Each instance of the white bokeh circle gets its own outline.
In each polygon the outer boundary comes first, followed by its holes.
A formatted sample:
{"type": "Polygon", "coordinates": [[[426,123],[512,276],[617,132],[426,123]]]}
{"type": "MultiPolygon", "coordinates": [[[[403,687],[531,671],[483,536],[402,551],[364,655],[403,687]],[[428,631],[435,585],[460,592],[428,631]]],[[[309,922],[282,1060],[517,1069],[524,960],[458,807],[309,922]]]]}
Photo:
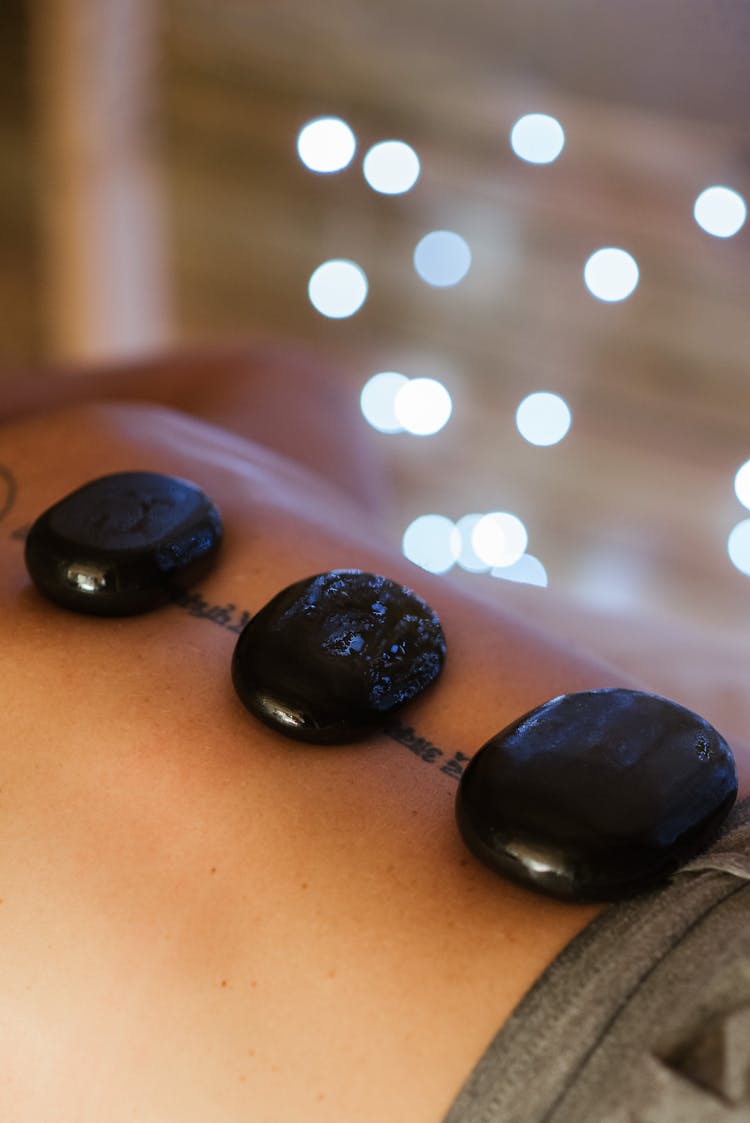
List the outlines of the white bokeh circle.
{"type": "Polygon", "coordinates": [[[589,291],[598,299],[604,302],[618,302],[626,299],[634,292],[639,280],[639,268],[633,256],[625,250],[618,247],[603,247],[589,257],[584,268],[584,281],[589,291]]]}
{"type": "Polygon", "coordinates": [[[460,282],[466,275],[470,269],[472,257],[468,244],[460,235],[452,231],[436,230],[425,235],[416,246],[413,259],[416,271],[423,280],[434,287],[450,287],[460,282]]]}
{"type": "Polygon", "coordinates": [[[529,443],[539,446],[549,446],[559,443],[567,434],[571,425],[572,417],[570,409],[564,399],[557,394],[546,392],[536,392],[527,396],[519,405],[516,412],[516,424],[519,432],[529,443]]]}
{"type": "Polygon", "coordinates": [[[308,122],[300,131],[297,141],[297,150],[299,158],[309,170],[322,174],[330,174],[344,169],[351,161],[356,150],[356,139],[352,130],[346,122],[336,117],[321,117],[308,122]]]}
{"type": "Polygon", "coordinates": [[[460,549],[457,559],[457,564],[466,571],[477,573],[486,572],[491,566],[479,556],[474,548],[472,538],[473,532],[476,526],[484,516],[480,513],[469,513],[458,519],[455,525],[460,536],[460,549]]]}
{"type": "Polygon", "coordinates": [[[438,514],[425,514],[418,517],[411,522],[404,533],[402,541],[402,550],[404,555],[415,564],[430,572],[438,574],[447,572],[454,565],[460,549],[460,537],[454,523],[446,517],[438,514]]]}
{"type": "Polygon", "coordinates": [[[441,430],[447,423],[452,413],[452,399],[447,389],[441,382],[431,378],[415,378],[409,380],[397,391],[394,402],[394,414],[402,428],[413,435],[424,436],[433,435],[441,430]]]}
{"type": "Polygon", "coordinates": [[[536,164],[547,164],[553,162],[562,152],[565,142],[565,134],[562,126],[556,118],[546,114],[533,113],[524,115],[515,122],[510,132],[510,144],[515,154],[524,161],[536,164]]]}
{"type": "Polygon", "coordinates": [[[478,557],[492,567],[502,567],[511,565],[518,561],[525,551],[528,543],[528,534],[522,521],[516,516],[507,512],[492,512],[483,516],[477,523],[472,532],[472,546],[478,557]]]}
{"type": "Polygon", "coordinates": [[[309,299],[318,312],[327,317],[337,319],[346,318],[356,313],[361,307],[367,297],[368,287],[367,277],[359,265],[346,259],[333,259],[321,264],[311,275],[308,286],[309,299]]]}
{"type": "Polygon", "coordinates": [[[383,433],[395,433],[403,431],[403,427],[396,416],[394,407],[397,393],[409,380],[407,376],[399,372],[391,371],[383,371],[375,374],[365,383],[360,395],[360,406],[362,414],[372,427],[383,433]]]}
{"type": "Polygon", "coordinates": [[[718,184],[704,190],[696,199],[693,212],[695,220],[702,229],[714,237],[726,238],[736,235],[744,224],[747,216],[747,206],[742,196],[732,189],[718,184]]]}
{"type": "Polygon", "coordinates": [[[750,459],[739,468],[735,475],[734,482],[734,488],[736,496],[742,505],[750,510],[750,459]]]}
{"type": "Polygon", "coordinates": [[[729,534],[727,542],[727,551],[730,559],[736,568],[744,574],[750,576],[750,519],[745,519],[738,523],[729,534]]]}
{"type": "Polygon", "coordinates": [[[379,193],[391,195],[402,194],[409,191],[415,184],[420,174],[420,161],[414,149],[403,141],[395,140],[387,140],[374,145],[367,153],[363,162],[363,174],[370,187],[379,193]]]}

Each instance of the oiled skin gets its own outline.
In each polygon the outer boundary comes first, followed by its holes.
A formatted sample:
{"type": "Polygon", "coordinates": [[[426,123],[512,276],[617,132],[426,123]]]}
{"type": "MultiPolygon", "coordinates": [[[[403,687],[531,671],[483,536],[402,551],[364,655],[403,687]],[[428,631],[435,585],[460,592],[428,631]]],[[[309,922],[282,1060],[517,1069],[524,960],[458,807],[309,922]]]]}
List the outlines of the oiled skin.
{"type": "MultiPolygon", "coordinates": [[[[623,683],[623,677],[525,628],[519,621],[420,572],[379,541],[367,468],[315,403],[336,390],[288,357],[265,353],[161,363],[64,387],[63,395],[100,401],[54,407],[60,383],[0,393],[0,464],[16,486],[12,505],[0,503],[0,673],[0,1075],[4,1117],[19,1123],[292,1121],[437,1123],[497,1028],[554,956],[598,911],[534,895],[487,872],[463,847],[453,821],[456,753],[469,755],[516,715],[561,692],[623,683]],[[384,573],[413,587],[440,614],[449,646],[443,676],[402,717],[423,741],[410,747],[383,735],[352,746],[298,746],[252,720],[233,693],[229,669],[238,623],[288,583],[342,565],[384,573]],[[64,493],[95,476],[138,467],[192,478],[219,504],[227,531],[220,561],[195,598],[141,617],[110,620],[76,616],[41,599],[25,574],[20,529],[64,493]],[[268,445],[290,443],[277,426],[296,386],[297,438],[306,466],[283,459],[268,445]],[[322,476],[309,472],[314,450],[322,476]]],[[[748,774],[745,753],[737,751],[741,776],[748,774]]]]}

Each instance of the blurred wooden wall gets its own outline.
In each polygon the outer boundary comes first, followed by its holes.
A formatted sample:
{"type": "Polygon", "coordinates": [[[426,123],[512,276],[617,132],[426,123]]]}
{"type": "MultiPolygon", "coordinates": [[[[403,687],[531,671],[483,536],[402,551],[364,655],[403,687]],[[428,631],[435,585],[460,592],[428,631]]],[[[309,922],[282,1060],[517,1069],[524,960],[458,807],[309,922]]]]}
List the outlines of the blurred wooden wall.
{"type": "Polygon", "coordinates": [[[45,351],[55,358],[92,360],[114,355],[133,355],[162,346],[171,339],[166,237],[159,178],[156,112],[159,53],[157,7],[148,0],[36,0],[30,5],[31,47],[29,63],[33,81],[35,188],[42,280],[39,293],[45,351]]]}
{"type": "MultiPolygon", "coordinates": [[[[378,368],[442,377],[454,396],[454,417],[444,431],[431,438],[384,437],[394,478],[391,530],[396,538],[415,515],[433,510],[456,518],[469,511],[512,510],[530,529],[529,549],[544,561],[556,589],[623,622],[644,610],[734,629],[747,610],[748,580],[727,561],[726,534],[744,514],[732,491],[733,473],[750,454],[750,227],[729,240],[711,238],[692,221],[693,201],[702,188],[718,181],[749,195],[750,16],[743,4],[726,4],[710,17],[697,3],[629,4],[626,11],[579,0],[560,5],[410,3],[241,3],[174,0],[165,7],[164,115],[177,295],[183,330],[195,336],[261,331],[351,348],[352,393],[378,368]],[[354,258],[370,277],[370,294],[362,311],[348,321],[330,321],[314,312],[306,297],[306,281],[318,262],[337,256],[354,258]],[[296,131],[310,118],[327,112],[345,117],[359,137],[359,157],[340,175],[315,176],[295,156],[296,131]],[[410,259],[417,239],[434,227],[457,230],[473,247],[473,269],[455,289],[435,290],[418,280],[410,259]],[[419,152],[423,172],[415,189],[403,197],[379,197],[363,183],[360,158],[371,144],[389,137],[405,139],[419,152]],[[513,423],[516,406],[532,390],[555,390],[569,399],[575,417],[572,432],[558,447],[536,449],[519,438],[513,423]],[[642,278],[633,298],[612,306],[593,299],[581,281],[587,255],[603,245],[623,246],[638,259],[642,278]],[[519,115],[533,111],[551,112],[565,124],[568,146],[549,168],[524,164],[509,150],[508,132],[519,115]]],[[[457,574],[455,579],[487,591],[492,578],[457,574]]]]}
{"type": "Polygon", "coordinates": [[[30,46],[30,22],[26,5],[20,0],[9,0],[0,7],[0,247],[0,359],[9,366],[38,355],[41,335],[39,257],[40,252],[34,196],[35,174],[31,76],[29,68],[30,46]]]}
{"type": "MultiPolygon", "coordinates": [[[[393,482],[389,527],[395,540],[415,515],[507,509],[521,515],[557,592],[627,628],[646,611],[743,640],[750,585],[726,558],[726,534],[744,514],[732,491],[733,473],[750,454],[750,227],[728,240],[710,238],[691,219],[694,196],[709,183],[726,183],[750,197],[750,9],[740,0],[724,0],[710,11],[695,0],[614,6],[574,0],[566,4],[409,2],[184,0],[137,1],[40,0],[33,23],[21,4],[5,8],[2,191],[7,253],[0,277],[3,358],[120,353],[167,341],[271,335],[347,350],[346,376],[353,395],[378,368],[441,377],[454,395],[454,417],[444,431],[431,438],[383,437],[393,482]],[[351,320],[329,321],[312,310],[305,287],[315,265],[337,255],[355,259],[368,273],[371,295],[351,320]],[[316,176],[302,167],[294,151],[297,132],[309,118],[330,113],[346,118],[359,136],[359,156],[340,175],[316,176]],[[453,289],[435,290],[418,280],[410,259],[417,239],[434,227],[456,230],[469,241],[475,258],[467,279],[453,289]],[[363,183],[360,158],[371,144],[393,136],[408,141],[419,153],[423,171],[415,190],[401,197],[379,197],[363,183]],[[512,422],[517,404],[531,390],[556,390],[571,402],[574,427],[559,447],[536,449],[520,439],[512,422]],[[636,294],[622,304],[605,305],[588,294],[580,276],[587,256],[602,245],[622,245],[636,256],[642,275],[636,294]],[[567,149],[549,168],[523,164],[509,150],[508,131],[517,117],[532,110],[556,114],[566,127],[567,149]],[[131,206],[132,237],[83,203],[134,184],[144,210],[131,206]],[[65,70],[64,58],[88,52],[53,30],[61,12],[74,32],[83,14],[104,46],[84,70],[65,70]],[[65,176],[78,176],[74,206],[57,210],[65,176]],[[44,66],[30,69],[25,37],[33,26],[44,66]],[[78,106],[49,91],[56,73],[79,98],[78,106]],[[30,118],[29,73],[48,113],[30,118]],[[49,137],[75,136],[72,164],[49,137]],[[126,278],[134,305],[123,304],[118,287],[126,278]],[[91,106],[92,88],[111,92],[91,106]]],[[[503,582],[457,573],[451,579],[504,596],[503,582]]]]}

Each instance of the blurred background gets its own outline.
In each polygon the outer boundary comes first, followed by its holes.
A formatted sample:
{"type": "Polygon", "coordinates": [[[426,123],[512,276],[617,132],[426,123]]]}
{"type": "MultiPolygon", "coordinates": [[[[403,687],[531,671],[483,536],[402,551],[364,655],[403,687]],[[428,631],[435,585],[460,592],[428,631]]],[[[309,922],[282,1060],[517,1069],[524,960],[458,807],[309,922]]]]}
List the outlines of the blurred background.
{"type": "Polygon", "coordinates": [[[658,675],[668,634],[671,654],[701,651],[704,679],[717,652],[715,691],[744,692],[750,571],[750,481],[736,473],[750,457],[750,173],[750,7],[742,0],[601,3],[592,1],[315,0],[7,0],[0,8],[0,357],[3,377],[18,377],[36,361],[121,358],[180,343],[279,336],[343,352],[344,377],[378,434],[391,478],[388,531],[414,561],[486,596],[504,597],[512,580],[536,586],[523,608],[637,669],[648,659],[658,675]],[[727,660],[740,676],[726,681],[727,660]]]}

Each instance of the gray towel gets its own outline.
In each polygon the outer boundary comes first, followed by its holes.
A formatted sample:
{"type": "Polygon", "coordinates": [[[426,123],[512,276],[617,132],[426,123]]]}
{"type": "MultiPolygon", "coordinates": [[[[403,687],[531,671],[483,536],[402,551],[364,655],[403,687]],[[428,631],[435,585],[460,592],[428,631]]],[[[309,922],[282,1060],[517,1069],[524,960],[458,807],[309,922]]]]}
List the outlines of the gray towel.
{"type": "Polygon", "coordinates": [[[681,869],[666,888],[608,908],[563,951],[522,1001],[474,1069],[442,1123],[731,1123],[750,1123],[750,799],[734,809],[719,840],[702,855],[681,869]]]}

